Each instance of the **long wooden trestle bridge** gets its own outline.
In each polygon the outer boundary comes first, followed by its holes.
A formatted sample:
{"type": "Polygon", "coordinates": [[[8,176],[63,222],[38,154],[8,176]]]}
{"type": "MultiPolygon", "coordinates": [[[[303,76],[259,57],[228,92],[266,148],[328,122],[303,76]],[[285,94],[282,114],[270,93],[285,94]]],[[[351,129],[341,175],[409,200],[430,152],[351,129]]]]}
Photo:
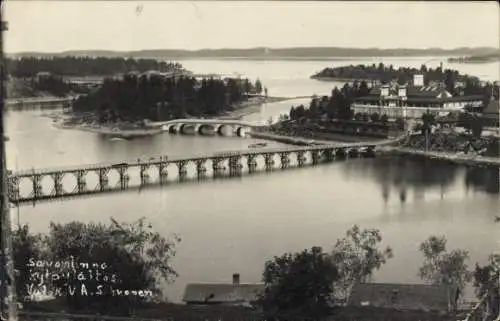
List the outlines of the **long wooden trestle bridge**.
{"type": "Polygon", "coordinates": [[[269,172],[276,169],[298,168],[332,161],[339,158],[343,159],[357,157],[375,157],[375,147],[381,143],[356,143],[346,144],[338,143],[329,145],[313,146],[294,146],[277,148],[251,149],[221,153],[175,157],[161,157],[116,163],[105,163],[63,168],[25,170],[12,173],[9,178],[9,200],[15,205],[27,204],[51,200],[77,197],[86,195],[127,190],[168,184],[170,176],[175,176],[174,182],[212,178],[236,177],[261,171],[258,160],[264,163],[263,170],[269,172]],[[194,173],[193,177],[189,177],[189,169],[194,173]],[[115,177],[115,182],[111,182],[111,175],[115,177]],[[134,179],[139,183],[133,184],[134,179]]]}

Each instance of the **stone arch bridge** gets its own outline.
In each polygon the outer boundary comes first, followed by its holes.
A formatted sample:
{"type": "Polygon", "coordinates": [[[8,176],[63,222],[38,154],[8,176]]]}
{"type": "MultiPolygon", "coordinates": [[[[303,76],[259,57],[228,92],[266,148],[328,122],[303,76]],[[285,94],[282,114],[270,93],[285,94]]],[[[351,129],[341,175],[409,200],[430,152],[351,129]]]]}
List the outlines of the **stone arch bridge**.
{"type": "Polygon", "coordinates": [[[269,128],[267,125],[256,122],[252,122],[237,120],[209,119],[178,119],[174,120],[161,122],[152,122],[148,123],[148,127],[155,128],[160,128],[171,133],[191,134],[212,135],[224,135],[228,131],[233,134],[239,136],[244,136],[245,133],[251,131],[263,131],[269,128]]]}

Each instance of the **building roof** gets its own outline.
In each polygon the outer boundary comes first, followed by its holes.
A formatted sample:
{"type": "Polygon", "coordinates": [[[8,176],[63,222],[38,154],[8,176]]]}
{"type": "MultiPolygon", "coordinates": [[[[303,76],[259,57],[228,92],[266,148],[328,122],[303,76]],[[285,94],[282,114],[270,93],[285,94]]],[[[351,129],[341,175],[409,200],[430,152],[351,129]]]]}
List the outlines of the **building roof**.
{"type": "Polygon", "coordinates": [[[406,310],[435,311],[448,311],[448,297],[447,288],[423,284],[395,284],[373,283],[365,283],[354,286],[348,301],[348,306],[367,306],[381,308],[401,309],[406,310]]]}
{"type": "Polygon", "coordinates": [[[492,100],[487,106],[483,112],[483,114],[490,114],[495,115],[496,113],[497,117],[500,112],[500,104],[498,100],[492,100]]]}
{"type": "Polygon", "coordinates": [[[183,301],[189,303],[231,303],[250,302],[254,302],[258,299],[258,295],[263,292],[265,288],[264,284],[243,284],[221,283],[217,284],[211,283],[200,283],[196,284],[187,284],[184,294],[183,301]]]}

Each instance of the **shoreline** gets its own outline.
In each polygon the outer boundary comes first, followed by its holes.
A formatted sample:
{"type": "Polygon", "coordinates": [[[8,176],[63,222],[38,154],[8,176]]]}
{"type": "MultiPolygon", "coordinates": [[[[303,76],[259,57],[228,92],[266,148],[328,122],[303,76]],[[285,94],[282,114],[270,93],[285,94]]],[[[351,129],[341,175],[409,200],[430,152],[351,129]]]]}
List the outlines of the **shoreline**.
{"type": "Polygon", "coordinates": [[[235,110],[228,112],[224,115],[216,116],[215,118],[223,120],[240,120],[242,117],[259,112],[262,105],[272,103],[276,103],[290,100],[299,99],[295,97],[277,97],[271,96],[267,97],[261,96],[255,96],[256,100],[251,100],[245,101],[235,106],[234,105],[235,110]]]}
{"type": "Polygon", "coordinates": [[[313,138],[309,138],[294,136],[289,136],[270,133],[248,133],[249,137],[273,141],[294,145],[324,145],[336,142],[341,143],[351,143],[368,142],[381,145],[376,148],[376,152],[385,155],[405,156],[416,157],[434,160],[444,161],[460,165],[475,166],[500,167],[500,157],[494,157],[468,154],[458,153],[447,153],[432,151],[426,151],[396,146],[391,146],[384,143],[393,139],[395,142],[398,138],[375,139],[367,140],[367,137],[361,137],[341,135],[335,135],[326,140],[319,140],[318,137],[313,138]]]}
{"type": "Polygon", "coordinates": [[[379,147],[377,151],[383,154],[390,155],[407,156],[416,157],[434,160],[445,161],[451,163],[470,166],[487,166],[500,167],[500,157],[492,157],[477,155],[472,155],[460,153],[450,153],[431,151],[426,151],[402,147],[390,146],[379,147]]]}
{"type": "MultiPolygon", "coordinates": [[[[63,114],[63,110],[42,115],[43,117],[47,117],[53,120],[52,126],[55,128],[65,130],[76,130],[112,136],[117,138],[121,138],[125,139],[143,137],[157,135],[163,133],[162,129],[143,128],[131,129],[121,129],[120,126],[124,124],[119,123],[108,126],[103,124],[95,125],[94,126],[90,123],[81,123],[72,124],[64,123],[72,118],[77,119],[83,117],[83,115],[67,114],[63,114]]],[[[272,97],[256,96],[233,107],[236,109],[214,118],[225,120],[238,120],[245,116],[259,112],[262,105],[270,103],[274,103],[296,99],[295,97],[272,97]]]]}

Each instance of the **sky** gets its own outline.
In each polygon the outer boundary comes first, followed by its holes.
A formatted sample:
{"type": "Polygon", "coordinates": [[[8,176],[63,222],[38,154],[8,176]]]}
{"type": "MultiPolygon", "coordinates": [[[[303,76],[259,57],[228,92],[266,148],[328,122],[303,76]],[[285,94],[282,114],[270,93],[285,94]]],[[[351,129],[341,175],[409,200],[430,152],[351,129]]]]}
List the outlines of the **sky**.
{"type": "Polygon", "coordinates": [[[3,2],[2,9],[10,28],[5,35],[4,50],[9,53],[29,51],[48,52],[97,49],[123,51],[151,49],[176,49],[229,48],[313,46],[326,46],[368,48],[422,48],[437,47],[446,48],[487,46],[500,47],[500,8],[496,1],[446,2],[375,2],[323,2],[222,1],[218,2],[206,1],[37,1],[8,0],[3,2]]]}

